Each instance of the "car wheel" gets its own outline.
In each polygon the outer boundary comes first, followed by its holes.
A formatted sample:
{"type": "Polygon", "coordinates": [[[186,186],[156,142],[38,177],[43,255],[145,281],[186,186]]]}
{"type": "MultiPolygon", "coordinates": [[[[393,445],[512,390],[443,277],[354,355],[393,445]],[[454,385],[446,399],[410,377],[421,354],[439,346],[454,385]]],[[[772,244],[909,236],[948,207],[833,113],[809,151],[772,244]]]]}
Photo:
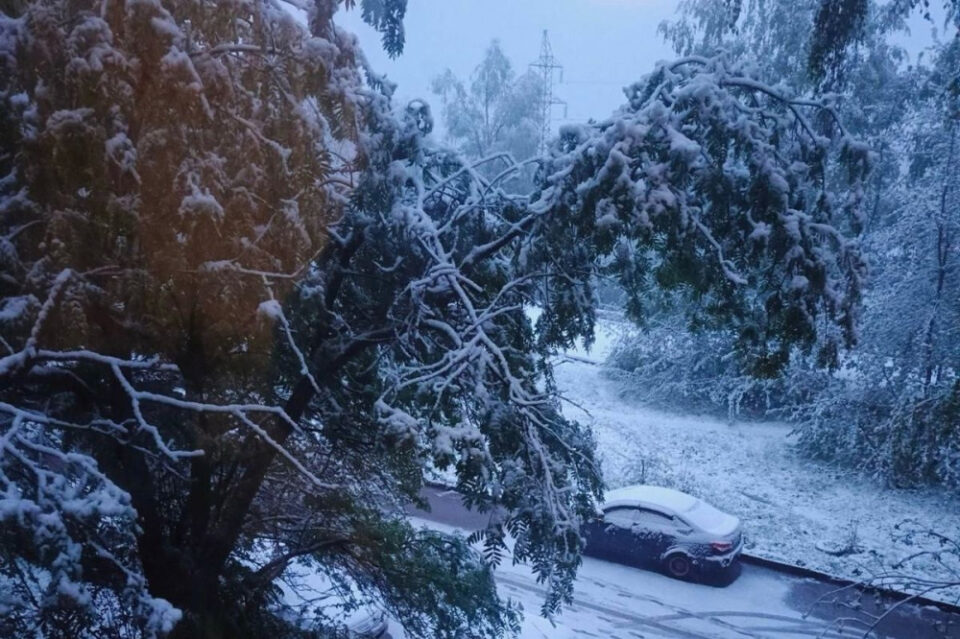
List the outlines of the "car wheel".
{"type": "Polygon", "coordinates": [[[673,554],[666,559],[665,566],[667,573],[674,578],[684,579],[690,576],[692,569],[692,562],[686,555],[680,554],[673,554]]]}

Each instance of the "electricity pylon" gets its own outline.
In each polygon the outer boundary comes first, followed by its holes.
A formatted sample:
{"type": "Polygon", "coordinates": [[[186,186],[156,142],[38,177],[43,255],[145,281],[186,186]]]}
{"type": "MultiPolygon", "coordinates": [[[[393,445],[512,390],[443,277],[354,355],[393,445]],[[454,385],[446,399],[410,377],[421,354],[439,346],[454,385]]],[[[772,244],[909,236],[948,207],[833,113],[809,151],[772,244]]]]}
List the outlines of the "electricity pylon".
{"type": "Polygon", "coordinates": [[[554,79],[558,75],[558,82],[563,83],[563,68],[555,59],[548,37],[547,30],[543,30],[540,57],[529,66],[541,77],[541,99],[540,103],[541,115],[541,127],[538,145],[538,154],[545,155],[547,148],[547,143],[551,135],[553,107],[558,104],[564,106],[564,117],[566,117],[566,103],[553,95],[554,79]]]}

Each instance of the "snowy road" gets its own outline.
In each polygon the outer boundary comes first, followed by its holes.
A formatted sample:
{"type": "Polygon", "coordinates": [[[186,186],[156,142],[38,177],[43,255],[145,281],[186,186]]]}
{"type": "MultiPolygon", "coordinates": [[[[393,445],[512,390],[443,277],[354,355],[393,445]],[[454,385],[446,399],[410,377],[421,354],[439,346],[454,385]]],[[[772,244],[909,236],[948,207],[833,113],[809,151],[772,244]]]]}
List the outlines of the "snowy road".
{"type": "MultiPolygon", "coordinates": [[[[863,636],[871,620],[865,611],[873,604],[865,601],[862,610],[822,603],[821,599],[832,599],[836,586],[752,565],[743,565],[741,574],[731,583],[722,587],[676,581],[660,574],[586,557],[576,585],[574,605],[563,612],[554,625],[536,614],[545,592],[525,566],[500,565],[496,577],[502,595],[522,604],[525,611],[522,639],[543,638],[601,637],[613,639],[664,638],[698,639],[816,637],[827,639],[850,639],[863,636]],[[835,621],[840,616],[849,620],[842,624],[835,621]]],[[[902,606],[880,624],[874,636],[910,639],[960,639],[960,618],[929,608],[907,605],[902,606]]],[[[432,527],[469,532],[484,524],[485,516],[464,509],[456,492],[430,488],[425,495],[431,507],[429,512],[415,511],[410,515],[432,527]]],[[[851,592],[839,595],[851,600],[851,592]]],[[[394,630],[393,637],[404,636],[394,630]]]]}

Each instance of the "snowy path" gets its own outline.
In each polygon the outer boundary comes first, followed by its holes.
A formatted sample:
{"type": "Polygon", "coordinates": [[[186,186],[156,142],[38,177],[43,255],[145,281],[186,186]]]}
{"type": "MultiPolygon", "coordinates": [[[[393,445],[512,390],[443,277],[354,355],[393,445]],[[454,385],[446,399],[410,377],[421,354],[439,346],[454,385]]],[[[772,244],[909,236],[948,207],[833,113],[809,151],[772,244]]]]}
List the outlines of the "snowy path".
{"type": "MultiPolygon", "coordinates": [[[[747,533],[747,552],[850,579],[862,579],[890,568],[896,561],[919,550],[897,538],[897,523],[912,519],[942,531],[960,531],[960,499],[944,490],[889,490],[834,467],[814,463],[796,456],[789,443],[790,426],[784,424],[739,422],[730,424],[708,417],[675,415],[633,402],[601,366],[621,329],[613,322],[603,322],[598,328],[597,343],[592,351],[576,350],[560,360],[556,367],[556,379],[561,392],[571,402],[563,407],[566,416],[590,425],[595,434],[608,488],[634,483],[663,483],[700,496],[743,519],[747,533]],[[841,557],[826,552],[853,543],[856,551],[841,557]]],[[[929,577],[948,576],[932,564],[917,567],[929,577]]],[[[943,600],[955,603],[958,593],[938,593],[943,600]]]]}

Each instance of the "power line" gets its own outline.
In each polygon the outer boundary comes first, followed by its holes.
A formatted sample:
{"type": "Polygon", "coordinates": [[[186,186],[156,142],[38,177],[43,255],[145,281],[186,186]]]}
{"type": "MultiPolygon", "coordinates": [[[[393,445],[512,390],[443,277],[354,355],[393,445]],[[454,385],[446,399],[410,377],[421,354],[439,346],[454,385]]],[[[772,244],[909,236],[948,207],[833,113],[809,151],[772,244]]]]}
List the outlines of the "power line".
{"type": "Polygon", "coordinates": [[[611,85],[624,86],[630,83],[629,82],[621,81],[587,80],[566,80],[563,84],[570,85],[611,85]]]}
{"type": "Polygon", "coordinates": [[[536,62],[529,65],[541,78],[541,98],[540,102],[541,114],[541,128],[538,146],[538,151],[541,155],[545,154],[551,130],[553,107],[557,105],[564,105],[564,117],[566,117],[566,103],[555,96],[553,92],[555,74],[559,73],[559,82],[563,83],[563,68],[555,59],[548,37],[547,30],[543,30],[540,55],[536,62]]]}

